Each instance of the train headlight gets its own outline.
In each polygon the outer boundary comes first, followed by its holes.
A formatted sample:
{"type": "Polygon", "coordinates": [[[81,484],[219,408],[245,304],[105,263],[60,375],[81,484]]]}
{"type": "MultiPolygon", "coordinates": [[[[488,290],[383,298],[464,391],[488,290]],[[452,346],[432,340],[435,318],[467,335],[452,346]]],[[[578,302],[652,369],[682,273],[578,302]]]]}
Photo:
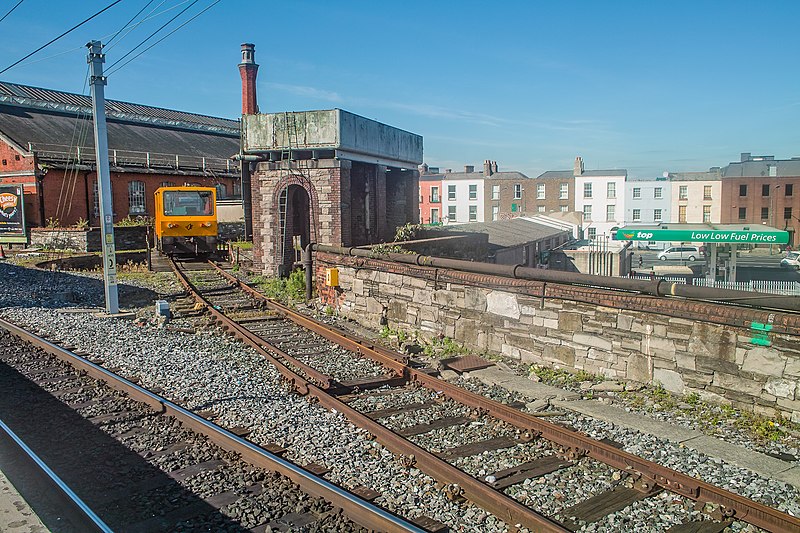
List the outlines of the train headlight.
{"type": "Polygon", "coordinates": [[[206,223],[202,223],[202,227],[209,228],[213,225],[209,222],[204,222],[206,223]]]}
{"type": "Polygon", "coordinates": [[[167,226],[169,228],[174,228],[178,227],[178,225],[173,223],[168,223],[167,226]]]}

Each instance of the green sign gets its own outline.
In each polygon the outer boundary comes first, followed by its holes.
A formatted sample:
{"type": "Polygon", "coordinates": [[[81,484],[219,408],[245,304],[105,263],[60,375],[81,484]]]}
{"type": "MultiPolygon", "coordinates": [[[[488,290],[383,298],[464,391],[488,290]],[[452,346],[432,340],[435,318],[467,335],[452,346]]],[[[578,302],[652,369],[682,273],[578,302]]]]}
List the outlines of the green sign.
{"type": "Polygon", "coordinates": [[[674,230],[649,228],[623,228],[616,231],[616,239],[627,241],[661,241],[684,242],[721,243],[777,244],[785,244],[789,242],[789,234],[785,231],[753,231],[710,229],[685,230],[681,229],[674,230]]]}

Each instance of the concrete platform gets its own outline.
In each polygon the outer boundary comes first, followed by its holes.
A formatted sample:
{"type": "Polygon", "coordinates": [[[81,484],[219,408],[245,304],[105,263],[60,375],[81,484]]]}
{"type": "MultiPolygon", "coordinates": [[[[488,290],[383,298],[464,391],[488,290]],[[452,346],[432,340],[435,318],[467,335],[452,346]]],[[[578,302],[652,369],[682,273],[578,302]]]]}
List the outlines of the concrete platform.
{"type": "Polygon", "coordinates": [[[40,533],[49,531],[23,498],[20,495],[4,474],[0,470],[0,531],[12,533],[40,533]]]}

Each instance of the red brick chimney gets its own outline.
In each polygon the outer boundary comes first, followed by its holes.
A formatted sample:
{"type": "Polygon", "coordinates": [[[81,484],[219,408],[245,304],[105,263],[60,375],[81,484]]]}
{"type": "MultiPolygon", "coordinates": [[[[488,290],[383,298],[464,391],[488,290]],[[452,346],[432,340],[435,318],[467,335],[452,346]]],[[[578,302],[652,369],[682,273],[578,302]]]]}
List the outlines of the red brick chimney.
{"type": "Polygon", "coordinates": [[[242,114],[253,114],[258,113],[258,108],[256,92],[256,78],[259,65],[254,62],[254,44],[248,43],[241,44],[242,61],[239,65],[239,68],[242,81],[242,114]]]}

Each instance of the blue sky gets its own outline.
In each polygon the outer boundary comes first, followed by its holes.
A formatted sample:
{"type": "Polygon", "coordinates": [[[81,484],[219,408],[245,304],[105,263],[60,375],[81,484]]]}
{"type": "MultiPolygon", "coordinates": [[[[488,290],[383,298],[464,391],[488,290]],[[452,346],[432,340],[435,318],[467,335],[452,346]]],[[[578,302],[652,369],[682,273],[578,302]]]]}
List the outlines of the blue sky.
{"type": "MultiPolygon", "coordinates": [[[[108,78],[107,98],[232,118],[240,114],[239,44],[253,41],[259,65],[258,95],[261,112],[339,107],[424,136],[426,163],[456,169],[488,159],[497,160],[501,170],[519,170],[533,177],[546,170],[570,169],[575,156],[582,155],[587,169],[626,168],[632,176],[658,176],[664,171],[693,171],[738,160],[740,151],[786,158],[800,155],[800,74],[796,33],[800,2],[622,1],[335,1],[263,1],[225,0],[108,78]]],[[[124,0],[94,20],[1,76],[0,80],[83,93],[86,72],[85,43],[91,39],[107,40],[146,4],[147,0],[124,0]]],[[[26,0],[0,24],[0,70],[112,1],[26,0]]],[[[154,0],[145,11],[165,12],[143,23],[107,51],[107,67],[191,2],[154,0]]],[[[213,0],[200,0],[165,31],[210,5],[213,0]]],[[[19,0],[0,0],[1,17],[19,0]]]]}

